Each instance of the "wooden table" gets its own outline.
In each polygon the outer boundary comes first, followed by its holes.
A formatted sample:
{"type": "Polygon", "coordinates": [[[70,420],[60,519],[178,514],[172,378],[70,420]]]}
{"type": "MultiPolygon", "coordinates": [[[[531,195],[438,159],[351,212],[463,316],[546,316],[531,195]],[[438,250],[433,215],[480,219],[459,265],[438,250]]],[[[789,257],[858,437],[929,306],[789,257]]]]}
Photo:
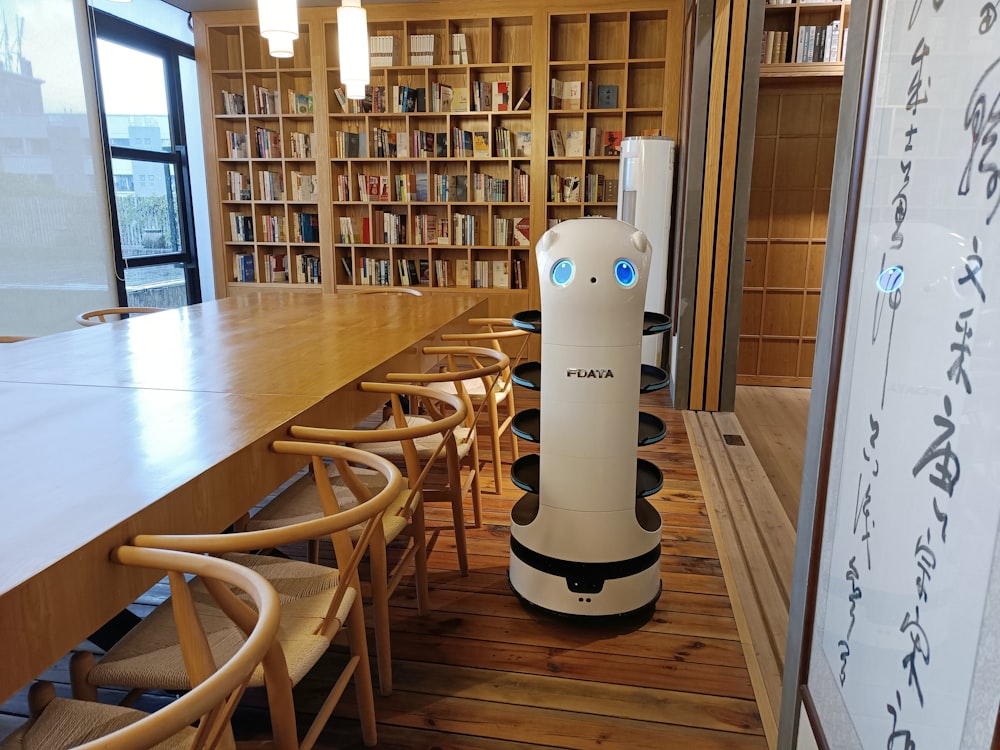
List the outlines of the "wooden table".
{"type": "Polygon", "coordinates": [[[271,454],[268,446],[293,424],[353,426],[380,402],[355,390],[356,382],[381,379],[385,372],[425,367],[418,350],[448,331],[467,329],[467,318],[488,314],[485,299],[469,295],[327,295],[270,293],[237,297],[3,346],[0,350],[0,523],[0,696],[1,703],[135,599],[156,577],[110,564],[107,553],[139,532],[190,533],[220,531],[287,479],[304,463],[295,457],[271,454]]]}

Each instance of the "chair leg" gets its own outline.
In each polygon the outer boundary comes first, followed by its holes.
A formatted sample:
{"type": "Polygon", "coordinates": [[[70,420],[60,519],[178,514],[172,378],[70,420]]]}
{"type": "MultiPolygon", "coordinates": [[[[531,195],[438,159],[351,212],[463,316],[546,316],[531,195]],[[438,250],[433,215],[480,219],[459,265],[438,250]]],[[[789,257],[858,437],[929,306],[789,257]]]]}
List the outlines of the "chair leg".
{"type": "Polygon", "coordinates": [[[475,528],[481,528],[482,524],[482,503],[480,483],[480,461],[477,441],[473,441],[470,449],[472,470],[473,472],[471,479],[471,491],[474,521],[475,528]]]}
{"type": "Polygon", "coordinates": [[[451,502],[452,507],[453,523],[455,531],[456,546],[456,550],[461,576],[468,576],[468,562],[466,533],[464,521],[464,498],[460,485],[453,494],[451,502]]]}
{"type": "MultiPolygon", "coordinates": [[[[489,398],[489,420],[491,433],[490,438],[492,457],[492,465],[494,480],[495,494],[501,494],[502,488],[502,465],[499,426],[499,418],[497,406],[495,399],[489,398]]],[[[477,528],[481,525],[478,519],[476,523],[477,528]]]]}
{"type": "Polygon", "coordinates": [[[46,681],[37,681],[30,686],[28,696],[29,716],[34,719],[38,718],[49,704],[56,697],[56,693],[53,683],[46,681]]]}
{"type": "Polygon", "coordinates": [[[414,560],[415,564],[415,579],[417,595],[418,614],[423,615],[429,610],[429,591],[426,538],[426,527],[423,503],[415,508],[411,521],[412,532],[415,548],[414,560]]]}
{"type": "Polygon", "coordinates": [[[72,695],[74,699],[96,702],[98,698],[97,688],[89,683],[88,676],[94,664],[94,654],[88,651],[79,651],[73,653],[70,660],[70,679],[72,695]]]}
{"type": "Polygon", "coordinates": [[[307,541],[307,558],[310,563],[319,565],[319,539],[311,539],[307,541]]]}
{"type": "Polygon", "coordinates": [[[360,658],[354,676],[354,683],[364,744],[369,747],[377,745],[377,732],[372,679],[366,637],[366,629],[360,592],[350,610],[347,623],[347,632],[351,654],[360,658]]]}
{"type": "Polygon", "coordinates": [[[271,723],[274,750],[297,750],[299,746],[294,703],[292,692],[292,685],[284,655],[280,645],[276,642],[267,652],[262,662],[266,692],[271,723]]]}
{"type": "Polygon", "coordinates": [[[379,690],[381,695],[387,696],[392,694],[392,673],[390,635],[388,605],[388,576],[385,546],[378,548],[372,548],[370,555],[372,600],[377,662],[379,677],[379,690]]]}

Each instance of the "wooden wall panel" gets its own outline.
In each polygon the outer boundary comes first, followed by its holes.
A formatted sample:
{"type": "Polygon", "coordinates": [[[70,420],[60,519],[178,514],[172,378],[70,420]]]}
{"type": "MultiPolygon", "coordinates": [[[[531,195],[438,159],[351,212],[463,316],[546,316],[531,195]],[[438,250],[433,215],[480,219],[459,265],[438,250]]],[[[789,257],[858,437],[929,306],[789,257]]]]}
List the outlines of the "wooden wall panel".
{"type": "Polygon", "coordinates": [[[759,313],[744,314],[741,319],[737,383],[753,385],[810,385],[814,350],[836,138],[840,83],[836,80],[815,84],[764,79],[761,86],[756,128],[744,281],[744,306],[748,300],[759,313]]]}

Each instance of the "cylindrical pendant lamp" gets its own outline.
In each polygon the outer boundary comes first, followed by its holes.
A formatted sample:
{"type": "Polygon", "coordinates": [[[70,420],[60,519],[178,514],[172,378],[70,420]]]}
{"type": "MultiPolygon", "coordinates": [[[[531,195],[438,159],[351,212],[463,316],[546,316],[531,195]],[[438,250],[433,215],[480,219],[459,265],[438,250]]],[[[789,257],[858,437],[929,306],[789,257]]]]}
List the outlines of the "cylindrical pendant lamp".
{"type": "Polygon", "coordinates": [[[363,99],[365,95],[365,88],[370,82],[369,51],[369,42],[366,11],[361,6],[360,0],[343,0],[337,11],[341,82],[344,84],[347,97],[351,99],[363,99]]]}
{"type": "Polygon", "coordinates": [[[258,0],[258,8],[260,31],[261,36],[267,39],[269,43],[269,51],[272,56],[279,58],[287,58],[293,56],[293,41],[298,38],[299,32],[297,0],[258,0]]]}

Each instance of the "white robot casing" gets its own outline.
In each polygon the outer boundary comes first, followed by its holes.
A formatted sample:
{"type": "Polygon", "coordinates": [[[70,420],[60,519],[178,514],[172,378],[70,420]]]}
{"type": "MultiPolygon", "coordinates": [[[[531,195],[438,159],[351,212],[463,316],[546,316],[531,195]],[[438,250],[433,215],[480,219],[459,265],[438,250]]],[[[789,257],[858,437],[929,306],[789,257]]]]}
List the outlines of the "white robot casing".
{"type": "Polygon", "coordinates": [[[597,616],[631,613],[655,601],[659,595],[660,518],[644,499],[636,499],[636,463],[644,305],[651,250],[645,235],[630,225],[613,219],[593,218],[565,221],[543,234],[536,247],[543,318],[542,333],[539,486],[537,506],[529,495],[512,514],[511,586],[526,601],[557,613],[597,616]],[[620,259],[631,262],[638,274],[634,284],[625,288],[616,278],[615,265],[620,259]],[[569,282],[561,285],[552,280],[554,265],[568,258],[575,268],[569,282]]]}

